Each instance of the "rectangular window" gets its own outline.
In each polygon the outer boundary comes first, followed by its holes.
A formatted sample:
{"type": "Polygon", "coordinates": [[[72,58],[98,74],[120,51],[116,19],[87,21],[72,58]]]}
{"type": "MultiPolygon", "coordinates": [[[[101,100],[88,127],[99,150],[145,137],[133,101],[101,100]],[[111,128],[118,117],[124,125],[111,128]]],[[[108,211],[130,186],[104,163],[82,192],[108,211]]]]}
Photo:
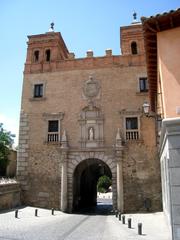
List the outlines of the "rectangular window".
{"type": "Polygon", "coordinates": [[[127,130],[132,129],[138,129],[138,122],[137,117],[132,117],[130,118],[126,118],[126,129],[129,129],[127,130]]]}
{"type": "Polygon", "coordinates": [[[52,120],[48,122],[48,132],[58,132],[58,120],[52,120]]]}
{"type": "Polygon", "coordinates": [[[51,120],[49,121],[48,122],[48,142],[58,142],[59,140],[59,121],[57,120],[51,120]]]}
{"type": "Polygon", "coordinates": [[[130,117],[126,118],[126,140],[138,140],[139,138],[138,120],[138,118],[136,117],[130,117]]]}
{"type": "Polygon", "coordinates": [[[35,84],[34,87],[34,96],[35,98],[42,97],[43,97],[43,84],[35,84]]]}
{"type": "Polygon", "coordinates": [[[139,84],[140,92],[147,92],[148,90],[148,81],[146,77],[142,77],[144,78],[139,78],[139,84]]]}

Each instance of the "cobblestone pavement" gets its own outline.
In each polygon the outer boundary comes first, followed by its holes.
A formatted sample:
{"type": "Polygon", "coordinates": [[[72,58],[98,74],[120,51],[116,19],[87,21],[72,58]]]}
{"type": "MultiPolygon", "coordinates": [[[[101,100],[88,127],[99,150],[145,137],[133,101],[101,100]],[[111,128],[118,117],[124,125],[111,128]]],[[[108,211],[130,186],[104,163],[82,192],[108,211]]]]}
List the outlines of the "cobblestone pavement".
{"type": "Polygon", "coordinates": [[[18,218],[15,218],[15,211],[0,211],[0,240],[133,240],[169,240],[167,227],[162,213],[146,214],[137,214],[125,215],[126,219],[131,216],[132,220],[132,229],[128,229],[127,224],[123,225],[114,215],[102,215],[103,211],[99,211],[99,216],[97,213],[87,214],[66,214],[59,211],[55,211],[55,216],[51,215],[51,211],[46,209],[38,209],[38,217],[34,216],[35,212],[35,208],[31,207],[24,207],[19,210],[18,218]],[[143,222],[143,235],[137,235],[137,222],[143,222]]]}

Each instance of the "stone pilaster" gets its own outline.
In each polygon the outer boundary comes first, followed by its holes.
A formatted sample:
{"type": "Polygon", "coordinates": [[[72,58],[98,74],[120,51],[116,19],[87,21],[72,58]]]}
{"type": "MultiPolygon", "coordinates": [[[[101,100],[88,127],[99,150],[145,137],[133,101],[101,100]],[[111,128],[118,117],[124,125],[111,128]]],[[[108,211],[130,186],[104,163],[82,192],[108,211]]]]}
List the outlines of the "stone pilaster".
{"type": "Polygon", "coordinates": [[[122,153],[123,149],[121,135],[120,137],[120,132],[119,127],[117,132],[116,139],[115,152],[115,156],[117,167],[117,207],[118,211],[124,212],[123,211],[123,175],[122,158],[122,153]]]}
{"type": "Polygon", "coordinates": [[[61,160],[61,194],[60,207],[61,211],[66,212],[68,208],[68,197],[67,180],[67,157],[68,159],[67,149],[63,149],[62,151],[61,160]]]}
{"type": "Polygon", "coordinates": [[[29,152],[28,154],[29,146],[29,127],[28,120],[28,116],[22,109],[20,116],[19,136],[19,148],[17,154],[17,178],[20,183],[22,191],[23,190],[28,190],[28,182],[27,178],[28,172],[28,162],[29,152]]]}
{"type": "Polygon", "coordinates": [[[122,159],[122,150],[120,149],[116,149],[116,154],[117,170],[117,209],[122,212],[123,212],[123,176],[122,159]]]}

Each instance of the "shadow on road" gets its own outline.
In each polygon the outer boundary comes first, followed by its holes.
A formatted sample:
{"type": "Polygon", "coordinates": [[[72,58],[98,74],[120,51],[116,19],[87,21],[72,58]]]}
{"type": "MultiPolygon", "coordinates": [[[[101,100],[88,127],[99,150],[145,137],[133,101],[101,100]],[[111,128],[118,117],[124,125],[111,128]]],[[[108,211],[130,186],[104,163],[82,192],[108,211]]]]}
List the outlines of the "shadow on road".
{"type": "Polygon", "coordinates": [[[105,201],[105,199],[98,199],[97,201],[97,205],[95,206],[85,207],[78,210],[73,213],[79,214],[92,215],[113,215],[113,210],[112,201],[105,201]]]}

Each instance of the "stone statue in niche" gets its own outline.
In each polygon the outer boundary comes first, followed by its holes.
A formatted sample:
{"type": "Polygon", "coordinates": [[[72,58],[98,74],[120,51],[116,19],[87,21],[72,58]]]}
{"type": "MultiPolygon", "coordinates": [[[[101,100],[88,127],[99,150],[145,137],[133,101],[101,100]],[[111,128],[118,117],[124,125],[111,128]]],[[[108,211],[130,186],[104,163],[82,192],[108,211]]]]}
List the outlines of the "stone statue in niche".
{"type": "Polygon", "coordinates": [[[91,126],[91,128],[89,128],[89,131],[88,136],[89,140],[92,140],[90,141],[94,140],[94,130],[91,126]]]}

